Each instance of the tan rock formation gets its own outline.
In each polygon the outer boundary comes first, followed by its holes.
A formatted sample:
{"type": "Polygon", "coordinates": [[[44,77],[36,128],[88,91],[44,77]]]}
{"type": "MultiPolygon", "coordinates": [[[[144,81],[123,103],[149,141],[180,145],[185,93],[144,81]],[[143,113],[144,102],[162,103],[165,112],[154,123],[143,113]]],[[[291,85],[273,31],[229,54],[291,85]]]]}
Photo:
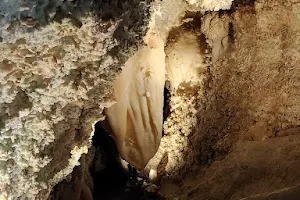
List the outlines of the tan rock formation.
{"type": "MultiPolygon", "coordinates": [[[[105,119],[101,111],[114,103],[113,83],[128,58],[158,37],[163,41],[160,47],[164,48],[166,69],[166,86],[169,92],[168,105],[170,110],[165,112],[163,135],[158,151],[142,172],[146,178],[150,172],[150,179],[160,187],[159,194],[169,199],[261,199],[294,193],[300,182],[299,154],[300,98],[298,90],[300,86],[299,55],[299,38],[300,2],[296,0],[222,0],[196,0],[132,1],[110,0],[94,1],[45,1],[37,4],[30,0],[18,1],[0,1],[0,183],[0,199],[46,199],[54,185],[68,177],[62,191],[72,194],[74,199],[91,198],[92,185],[87,169],[92,158],[91,143],[94,122],[105,119]],[[75,169],[74,173],[70,175],[75,166],[80,164],[80,157],[82,166],[75,169]]],[[[59,199],[59,195],[53,194],[53,198],[59,199]]]]}

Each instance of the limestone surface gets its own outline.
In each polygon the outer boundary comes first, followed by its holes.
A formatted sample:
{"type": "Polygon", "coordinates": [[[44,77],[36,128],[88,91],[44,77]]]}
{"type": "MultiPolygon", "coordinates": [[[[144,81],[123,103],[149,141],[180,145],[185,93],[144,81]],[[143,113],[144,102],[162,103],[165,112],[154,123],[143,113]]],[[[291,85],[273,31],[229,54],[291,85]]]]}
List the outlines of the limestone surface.
{"type": "Polygon", "coordinates": [[[0,199],[43,199],[47,198],[53,186],[66,177],[79,162],[81,155],[88,152],[93,131],[93,123],[103,119],[102,111],[104,107],[111,105],[114,101],[112,86],[115,77],[120,71],[127,58],[136,51],[137,47],[143,43],[143,38],[146,33],[149,21],[150,1],[82,1],[78,0],[70,1],[31,1],[5,0],[0,2],[0,147],[0,199]]]}

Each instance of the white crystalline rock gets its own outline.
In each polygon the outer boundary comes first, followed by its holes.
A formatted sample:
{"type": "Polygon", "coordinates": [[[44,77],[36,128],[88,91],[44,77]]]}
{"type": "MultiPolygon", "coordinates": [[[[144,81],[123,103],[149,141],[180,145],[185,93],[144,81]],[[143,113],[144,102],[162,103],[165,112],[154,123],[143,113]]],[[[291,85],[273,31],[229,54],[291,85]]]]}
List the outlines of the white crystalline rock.
{"type": "Polygon", "coordinates": [[[83,24],[80,29],[67,20],[63,20],[61,24],[51,23],[46,27],[28,32],[16,32],[13,36],[9,31],[1,33],[9,42],[0,42],[0,173],[0,194],[1,198],[5,196],[9,199],[28,198],[26,199],[46,198],[54,185],[65,178],[77,164],[81,154],[87,152],[87,148],[90,143],[89,138],[92,127],[92,123],[101,117],[102,105],[110,104],[112,97],[112,84],[114,77],[117,73],[117,69],[107,70],[108,66],[114,65],[118,61],[105,54],[118,43],[112,37],[116,26],[112,26],[104,32],[99,32],[98,24],[92,16],[88,16],[82,20],[83,24]],[[77,162],[67,162],[74,145],[78,145],[77,162]],[[93,100],[93,95],[97,96],[97,101],[93,100]],[[83,110],[91,110],[83,115],[83,110]],[[81,138],[75,137],[81,133],[81,138]],[[50,170],[56,165],[56,169],[50,170]]]}
{"type": "Polygon", "coordinates": [[[144,48],[126,62],[125,67],[117,78],[114,84],[114,89],[117,103],[105,111],[108,118],[108,121],[113,131],[113,135],[122,158],[128,162],[134,167],[138,169],[143,169],[148,162],[155,154],[159,146],[162,134],[163,112],[163,95],[165,79],[165,56],[163,46],[162,44],[157,47],[149,45],[144,48]]]}
{"type": "Polygon", "coordinates": [[[59,182],[62,176],[63,177],[64,177],[70,174],[73,170],[74,166],[76,166],[80,165],[80,164],[79,160],[82,154],[87,154],[88,152],[88,148],[87,146],[83,146],[81,147],[75,146],[71,152],[71,158],[67,161],[69,161],[69,163],[68,167],[67,167],[56,174],[49,182],[49,184],[53,186],[59,182]]]}
{"type": "Polygon", "coordinates": [[[230,9],[231,5],[234,0],[186,0],[188,3],[194,6],[200,7],[204,9],[205,10],[216,11],[230,9]]]}

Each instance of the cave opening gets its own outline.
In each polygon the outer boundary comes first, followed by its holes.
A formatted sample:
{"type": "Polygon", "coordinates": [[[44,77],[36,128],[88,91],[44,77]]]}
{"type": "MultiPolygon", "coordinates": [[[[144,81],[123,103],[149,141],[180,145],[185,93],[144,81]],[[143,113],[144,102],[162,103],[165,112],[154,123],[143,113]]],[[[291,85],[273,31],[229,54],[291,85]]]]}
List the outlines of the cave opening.
{"type": "MultiPolygon", "coordinates": [[[[165,199],[156,192],[150,191],[146,188],[151,185],[151,183],[147,183],[144,177],[139,176],[139,181],[143,181],[143,185],[135,185],[133,188],[130,182],[131,176],[128,167],[127,162],[124,162],[120,157],[117,147],[113,138],[106,129],[106,121],[100,121],[95,124],[94,129],[94,133],[92,143],[94,150],[94,157],[92,163],[90,167],[90,173],[93,179],[94,184],[93,195],[93,199],[97,199],[136,200],[154,200],[165,199]]],[[[163,119],[163,123],[165,122],[170,114],[170,102],[171,92],[170,83],[166,81],[164,92],[163,119]]]]}
{"type": "Polygon", "coordinates": [[[80,165],[75,167],[70,175],[64,180],[56,185],[53,189],[48,200],[99,200],[97,199],[106,200],[158,200],[165,199],[151,189],[153,185],[148,183],[138,174],[133,175],[126,161],[121,159],[114,140],[105,129],[102,122],[100,121],[94,125],[94,134],[92,140],[92,145],[87,155],[82,155],[80,161],[80,165]],[[138,177],[135,179],[132,177],[134,176],[138,177]]]}
{"type": "Polygon", "coordinates": [[[118,197],[125,196],[124,192],[126,184],[129,178],[128,174],[122,165],[119,158],[119,154],[113,138],[108,134],[102,126],[100,121],[95,124],[95,129],[94,135],[92,140],[92,144],[94,149],[94,156],[93,161],[90,168],[90,173],[93,179],[94,185],[93,195],[93,199],[118,199],[118,197]]]}
{"type": "Polygon", "coordinates": [[[94,149],[94,157],[92,163],[90,167],[90,173],[92,177],[94,185],[93,194],[93,199],[121,200],[153,200],[162,199],[155,194],[155,193],[145,190],[146,182],[140,177],[136,180],[138,181],[132,180],[132,174],[130,174],[128,166],[124,161],[122,162],[114,140],[105,129],[100,121],[95,124],[94,135],[92,140],[92,144],[94,149]]]}

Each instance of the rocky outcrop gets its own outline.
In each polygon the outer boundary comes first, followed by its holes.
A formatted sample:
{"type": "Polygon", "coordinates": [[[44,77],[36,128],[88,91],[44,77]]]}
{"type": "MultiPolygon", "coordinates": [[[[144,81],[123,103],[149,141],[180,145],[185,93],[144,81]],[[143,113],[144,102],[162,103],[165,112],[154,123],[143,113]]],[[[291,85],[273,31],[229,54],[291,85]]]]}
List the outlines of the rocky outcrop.
{"type": "MultiPolygon", "coordinates": [[[[185,30],[184,34],[179,34],[182,41],[189,32],[202,32],[208,45],[199,46],[211,52],[211,56],[205,54],[211,61],[205,68],[204,73],[198,77],[203,77],[194,91],[183,89],[173,93],[170,98],[171,112],[164,125],[165,135],[162,139],[160,148],[156,156],[149,164],[149,168],[157,169],[158,181],[161,186],[160,194],[168,199],[178,198],[183,199],[274,199],[281,197],[288,199],[296,199],[300,197],[295,188],[300,182],[298,170],[299,122],[299,68],[298,38],[299,30],[297,23],[299,19],[299,1],[235,1],[230,11],[214,12],[208,12],[202,15],[188,14],[194,16],[176,30],[185,30]],[[195,23],[202,28],[196,28],[195,23]]],[[[185,55],[190,48],[183,48],[191,39],[181,43],[179,39],[169,48],[178,55],[185,55]],[[175,51],[183,47],[182,53],[175,51]]],[[[176,63],[186,63],[186,57],[177,56],[176,63]]]]}
{"type": "Polygon", "coordinates": [[[71,173],[83,153],[87,153],[90,146],[90,142],[93,132],[93,124],[102,118],[102,111],[104,107],[113,103],[113,95],[112,84],[127,58],[143,43],[142,39],[146,33],[149,21],[150,9],[149,1],[37,1],[13,1],[0,1],[0,35],[1,39],[0,48],[1,52],[0,59],[0,192],[1,198],[18,199],[16,198],[43,199],[47,197],[52,187],[71,173]]]}
{"type": "Polygon", "coordinates": [[[56,185],[51,199],[91,199],[93,184],[88,170],[94,155],[100,170],[106,168],[102,154],[90,148],[96,122],[104,120],[103,109],[114,104],[113,84],[128,58],[141,54],[142,46],[149,46],[157,36],[163,41],[159,47],[164,49],[166,70],[166,88],[163,133],[159,150],[142,172],[144,178],[155,183],[160,187],[159,194],[168,199],[243,199],[294,198],[300,181],[298,156],[300,107],[298,102],[299,96],[299,33],[300,3],[296,0],[234,0],[167,0],[161,1],[119,0],[83,1],[79,0],[63,1],[21,1],[0,1],[0,195],[0,199],[47,199],[52,189],[56,185]],[[56,184],[64,179],[62,185],[56,184]]]}

